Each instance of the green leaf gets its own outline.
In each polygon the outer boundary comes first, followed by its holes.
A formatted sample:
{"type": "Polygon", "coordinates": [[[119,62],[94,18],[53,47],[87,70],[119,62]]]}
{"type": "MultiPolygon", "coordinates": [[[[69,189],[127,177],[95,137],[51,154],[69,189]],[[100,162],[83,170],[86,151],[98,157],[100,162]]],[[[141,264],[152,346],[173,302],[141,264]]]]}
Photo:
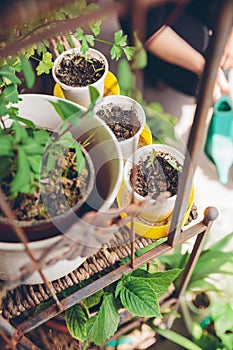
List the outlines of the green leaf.
{"type": "Polygon", "coordinates": [[[180,274],[182,270],[180,269],[174,269],[168,271],[151,273],[141,270],[135,270],[131,275],[133,279],[137,279],[139,281],[146,281],[151,287],[156,294],[158,299],[164,295],[164,294],[168,289],[171,284],[180,274]]]}
{"type": "Polygon", "coordinates": [[[30,62],[24,55],[21,55],[21,59],[22,67],[23,72],[27,86],[29,89],[32,88],[35,82],[35,74],[30,62]]]}
{"type": "Polygon", "coordinates": [[[145,281],[145,279],[138,279],[134,278],[136,279],[131,279],[123,281],[123,285],[120,293],[120,297],[122,304],[128,311],[137,316],[161,317],[161,313],[160,312],[158,303],[157,296],[150,284],[145,281]]]}
{"type": "Polygon", "coordinates": [[[72,116],[77,117],[77,119],[80,115],[80,111],[81,113],[82,111],[79,107],[74,104],[67,102],[69,101],[63,100],[57,100],[56,102],[52,101],[49,101],[53,106],[63,121],[67,119],[72,116]]]}
{"type": "Polygon", "coordinates": [[[98,90],[94,87],[90,85],[89,87],[88,85],[90,97],[91,102],[89,107],[94,106],[100,95],[98,90]]]}
{"type": "Polygon", "coordinates": [[[223,251],[224,248],[229,247],[229,243],[230,243],[232,239],[233,241],[233,232],[232,232],[216,242],[217,243],[212,244],[208,249],[204,251],[206,254],[206,251],[223,251]]]}
{"type": "Polygon", "coordinates": [[[75,148],[76,146],[76,142],[73,137],[70,131],[65,132],[63,135],[60,136],[56,142],[56,144],[60,145],[66,148],[75,148]]]}
{"type": "Polygon", "coordinates": [[[36,174],[39,174],[40,173],[41,165],[41,156],[39,155],[33,155],[33,157],[27,157],[28,162],[32,171],[36,174]]]}
{"type": "Polygon", "coordinates": [[[163,337],[181,346],[182,348],[190,350],[204,350],[188,339],[181,335],[171,330],[167,329],[161,329],[158,327],[153,327],[154,331],[163,337]]]}
{"type": "Polygon", "coordinates": [[[76,165],[78,173],[81,174],[83,170],[84,169],[86,164],[84,154],[83,156],[82,150],[80,146],[81,145],[76,144],[75,146],[76,156],[76,165]]]}
{"type": "Polygon", "coordinates": [[[119,316],[114,304],[113,294],[104,294],[103,302],[98,313],[94,316],[89,319],[87,323],[87,338],[93,341],[96,345],[100,345],[104,343],[108,339],[116,332],[119,322],[119,316]]]}
{"type": "Polygon", "coordinates": [[[6,65],[0,68],[0,76],[4,77],[8,79],[13,83],[11,84],[16,84],[20,85],[21,84],[21,80],[17,77],[16,76],[13,68],[10,67],[6,65]]]}
{"type": "Polygon", "coordinates": [[[122,46],[120,47],[126,46],[127,40],[127,35],[123,35],[123,31],[121,30],[120,30],[114,33],[114,41],[115,45],[122,46]]]}
{"type": "Polygon", "coordinates": [[[14,137],[15,142],[18,143],[25,141],[28,137],[28,136],[27,132],[23,126],[17,122],[14,121],[12,125],[12,129],[13,128],[15,134],[14,137]]]}
{"type": "Polygon", "coordinates": [[[18,93],[16,85],[12,84],[11,84],[7,86],[6,86],[3,91],[2,96],[3,97],[5,101],[15,103],[19,102],[18,101],[18,93]]]}
{"type": "Polygon", "coordinates": [[[34,130],[36,129],[35,125],[32,121],[22,117],[15,115],[11,115],[11,119],[15,121],[17,121],[23,123],[29,127],[30,128],[34,130]]]}
{"type": "Polygon", "coordinates": [[[53,66],[52,58],[52,54],[50,52],[47,52],[43,53],[42,59],[36,68],[37,74],[38,76],[44,73],[47,74],[49,74],[51,69],[53,66]]]}
{"type": "Polygon", "coordinates": [[[78,340],[85,341],[87,338],[87,331],[86,327],[88,318],[82,307],[78,304],[77,304],[72,307],[67,310],[66,310],[65,314],[66,322],[67,327],[70,333],[73,338],[78,340]]]}
{"type": "Polygon", "coordinates": [[[18,162],[17,172],[11,184],[11,189],[10,189],[12,194],[16,194],[19,192],[21,192],[23,187],[28,186],[31,182],[31,176],[29,164],[25,153],[22,147],[18,147],[18,162]]]}
{"type": "Polygon", "coordinates": [[[132,69],[142,69],[146,67],[148,62],[147,58],[147,54],[146,51],[143,46],[141,41],[140,41],[136,32],[134,34],[134,43],[135,47],[133,60],[132,65],[132,69]]]}
{"type": "Polygon", "coordinates": [[[101,290],[97,292],[84,300],[84,303],[85,305],[88,309],[99,304],[104,293],[104,292],[105,291],[101,290]]]}
{"type": "Polygon", "coordinates": [[[126,56],[128,61],[131,61],[133,59],[135,52],[135,48],[131,46],[127,46],[123,48],[123,52],[124,52],[126,56]]]}
{"type": "Polygon", "coordinates": [[[0,156],[8,156],[13,157],[14,154],[13,149],[13,137],[10,135],[5,135],[0,137],[0,156]]]}
{"type": "Polygon", "coordinates": [[[211,313],[210,311],[211,316],[214,321],[215,330],[217,335],[221,338],[225,333],[231,331],[233,332],[233,310],[230,304],[224,301],[217,301],[211,304],[211,313]]]}
{"type": "Polygon", "coordinates": [[[97,36],[100,34],[101,24],[102,22],[99,20],[97,20],[97,21],[89,23],[89,26],[94,35],[97,36]]]}
{"type": "Polygon", "coordinates": [[[38,130],[34,132],[34,137],[35,141],[41,144],[42,145],[46,145],[50,139],[50,136],[47,131],[43,130],[38,130]]]}
{"type": "Polygon", "coordinates": [[[111,58],[112,60],[116,59],[117,62],[121,57],[123,52],[122,48],[117,46],[117,45],[114,44],[111,49],[110,52],[111,58]]]}
{"type": "Polygon", "coordinates": [[[130,66],[127,60],[125,59],[121,59],[118,65],[117,73],[118,81],[121,91],[128,91],[132,89],[133,89],[135,80],[133,73],[131,71],[130,66]]]}

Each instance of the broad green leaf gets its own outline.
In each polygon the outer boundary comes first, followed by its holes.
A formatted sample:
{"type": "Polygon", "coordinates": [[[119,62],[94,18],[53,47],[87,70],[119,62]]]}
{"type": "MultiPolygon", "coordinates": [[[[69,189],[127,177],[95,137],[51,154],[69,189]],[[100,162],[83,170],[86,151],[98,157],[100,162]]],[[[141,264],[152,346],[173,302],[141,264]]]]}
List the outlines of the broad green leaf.
{"type": "Polygon", "coordinates": [[[119,316],[114,304],[113,294],[104,294],[103,302],[98,313],[94,316],[89,319],[87,323],[87,339],[92,340],[96,345],[100,345],[104,343],[108,339],[116,332],[119,322],[119,316]]]}
{"type": "Polygon", "coordinates": [[[7,115],[8,113],[8,109],[5,104],[3,100],[5,99],[1,98],[2,96],[1,94],[0,99],[0,115],[3,116],[7,115]]]}
{"type": "Polygon", "coordinates": [[[171,330],[167,329],[162,329],[158,327],[153,327],[156,333],[169,340],[181,346],[182,348],[190,350],[203,350],[203,349],[185,337],[171,330]]]}
{"type": "Polygon", "coordinates": [[[27,160],[26,155],[22,147],[18,147],[18,165],[17,172],[11,184],[11,189],[10,189],[12,194],[16,194],[19,192],[21,192],[22,188],[30,184],[31,180],[31,176],[29,164],[27,160]]]}
{"type": "Polygon", "coordinates": [[[5,101],[15,103],[19,102],[18,101],[18,93],[16,85],[12,84],[11,84],[7,86],[6,86],[3,91],[2,93],[2,97],[3,97],[5,101]]]}
{"type": "Polygon", "coordinates": [[[124,281],[120,293],[120,297],[122,304],[128,311],[137,316],[161,317],[161,315],[158,304],[157,295],[154,291],[150,284],[145,281],[145,279],[138,279],[134,278],[136,279],[132,279],[124,281]]]}
{"type": "Polygon", "coordinates": [[[69,101],[61,100],[57,100],[56,102],[52,101],[49,101],[53,106],[63,121],[71,117],[71,116],[79,118],[78,117],[80,116],[80,112],[82,112],[82,111],[79,107],[74,104],[67,102],[69,101]]]}
{"type": "Polygon", "coordinates": [[[122,59],[119,61],[117,73],[118,81],[121,91],[129,91],[129,90],[133,89],[134,85],[135,78],[131,71],[130,66],[127,60],[126,59],[122,59]]]}
{"type": "Polygon", "coordinates": [[[132,273],[132,279],[134,279],[140,281],[146,281],[151,287],[156,294],[158,298],[162,297],[166,292],[171,284],[180,274],[182,270],[180,269],[174,269],[169,271],[150,273],[149,272],[142,270],[134,270],[136,271],[132,273]]]}
{"type": "Polygon", "coordinates": [[[75,148],[76,146],[76,142],[73,137],[70,131],[65,132],[63,135],[60,136],[56,142],[56,144],[60,145],[66,148],[75,148]]]}
{"type": "Polygon", "coordinates": [[[58,51],[60,55],[63,51],[64,53],[64,49],[65,50],[63,45],[60,43],[59,43],[56,48],[58,51]]]}
{"type": "Polygon", "coordinates": [[[105,291],[101,290],[97,292],[84,300],[84,303],[85,305],[88,309],[99,304],[101,300],[104,293],[104,292],[105,291]]]}
{"type": "Polygon", "coordinates": [[[47,74],[49,74],[51,69],[53,66],[52,58],[52,54],[50,52],[47,52],[43,53],[42,59],[36,68],[37,74],[38,76],[44,73],[47,74]]]}
{"type": "Polygon", "coordinates": [[[94,87],[90,85],[89,87],[88,85],[90,97],[91,102],[89,107],[94,106],[100,95],[98,90],[94,87]]]}
{"type": "Polygon", "coordinates": [[[29,89],[32,88],[35,82],[35,74],[30,62],[24,55],[21,55],[21,59],[22,67],[23,72],[27,86],[29,89]]]}
{"type": "Polygon", "coordinates": [[[13,83],[11,84],[19,84],[17,85],[21,84],[21,80],[17,77],[16,76],[14,72],[14,69],[6,65],[0,68],[0,76],[4,77],[8,79],[13,83]]]}
{"type": "Polygon", "coordinates": [[[66,324],[68,329],[70,333],[73,338],[78,340],[85,341],[87,338],[87,331],[86,327],[88,318],[82,307],[78,304],[77,304],[72,307],[67,310],[66,310],[65,314],[66,324]]]}

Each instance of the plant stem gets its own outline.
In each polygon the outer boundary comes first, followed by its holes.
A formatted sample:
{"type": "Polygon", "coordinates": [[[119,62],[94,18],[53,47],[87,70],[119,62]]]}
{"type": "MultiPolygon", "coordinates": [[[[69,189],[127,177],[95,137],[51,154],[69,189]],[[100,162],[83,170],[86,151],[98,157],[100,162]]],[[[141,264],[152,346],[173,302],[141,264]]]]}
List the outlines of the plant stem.
{"type": "Polygon", "coordinates": [[[112,45],[114,44],[112,42],[101,39],[95,37],[95,41],[96,41],[107,44],[112,45]]]}

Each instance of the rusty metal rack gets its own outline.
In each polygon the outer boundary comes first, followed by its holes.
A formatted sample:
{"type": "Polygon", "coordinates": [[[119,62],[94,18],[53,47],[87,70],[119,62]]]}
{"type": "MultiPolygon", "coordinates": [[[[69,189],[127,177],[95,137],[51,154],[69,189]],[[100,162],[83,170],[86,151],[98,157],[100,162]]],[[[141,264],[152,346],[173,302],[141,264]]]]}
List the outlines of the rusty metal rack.
{"type": "MultiPolygon", "coordinates": [[[[172,296],[178,308],[179,302],[179,297],[186,287],[199,256],[206,236],[213,222],[219,216],[216,208],[210,207],[205,210],[203,220],[189,227],[182,229],[181,225],[188,202],[191,189],[193,172],[198,164],[198,156],[201,151],[206,132],[206,117],[211,106],[214,83],[223,50],[232,25],[233,13],[233,0],[222,0],[220,8],[218,24],[212,42],[200,87],[194,119],[187,146],[181,181],[179,188],[167,240],[138,257],[135,257],[135,251],[153,243],[153,240],[135,237],[133,232],[127,232],[131,240],[125,241],[121,244],[124,250],[121,256],[109,247],[101,249],[94,257],[90,257],[80,268],[77,272],[65,277],[66,286],[80,283],[77,273],[86,272],[89,276],[101,271],[105,271],[102,275],[86,286],[73,292],[60,300],[59,295],[62,283],[53,284],[46,279],[41,270],[41,266],[35,258],[29,248],[23,232],[16,232],[21,238],[26,250],[31,258],[33,269],[40,272],[45,284],[38,287],[38,291],[45,297],[40,299],[39,294],[33,293],[37,296],[38,301],[31,302],[27,299],[28,307],[53,298],[54,303],[45,310],[31,315],[13,327],[10,321],[0,316],[0,336],[9,349],[39,349],[35,344],[31,343],[25,335],[55,316],[101,289],[119,279],[123,275],[144,264],[195,236],[196,240],[182,276],[181,284],[172,296]],[[130,255],[131,261],[121,266],[116,264],[121,258],[130,255]],[[106,263],[112,251],[114,258],[106,263]],[[96,261],[99,261],[99,271],[96,265],[96,261]],[[101,262],[105,261],[106,265],[101,262]]],[[[132,13],[135,23],[144,23],[137,20],[137,13],[144,14],[148,11],[151,5],[162,1],[150,0],[144,1],[132,0],[132,13]],[[138,8],[143,8],[142,12],[138,11],[138,8]]],[[[15,283],[14,288],[8,291],[8,298],[4,301],[10,306],[10,299],[15,300],[24,292],[29,293],[33,286],[20,286],[15,283]]],[[[4,316],[8,318],[16,316],[27,309],[26,304],[22,302],[22,310],[16,309],[15,314],[7,313],[7,307],[4,316]]],[[[103,13],[119,10],[119,6],[108,6],[103,13]]],[[[0,199],[6,209],[4,198],[0,199]]],[[[77,24],[72,21],[72,26],[77,24]]],[[[79,279],[83,278],[81,273],[79,279]]]]}

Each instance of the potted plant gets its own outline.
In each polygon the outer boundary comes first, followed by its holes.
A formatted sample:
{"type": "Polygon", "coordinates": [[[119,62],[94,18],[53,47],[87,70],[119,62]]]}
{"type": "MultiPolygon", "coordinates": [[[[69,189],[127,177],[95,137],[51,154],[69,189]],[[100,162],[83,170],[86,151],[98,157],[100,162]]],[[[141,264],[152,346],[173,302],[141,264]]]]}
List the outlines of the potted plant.
{"type": "Polygon", "coordinates": [[[55,82],[59,84],[64,94],[65,98],[86,107],[90,106],[91,100],[89,90],[89,85],[95,87],[99,93],[100,97],[102,97],[104,93],[104,81],[108,72],[108,62],[105,56],[100,52],[94,49],[90,48],[84,55],[79,47],[68,50],[59,55],[55,60],[52,70],[52,74],[55,82]]]}
{"type": "MultiPolygon", "coordinates": [[[[60,237],[61,233],[65,232],[77,219],[77,215],[82,216],[86,211],[95,210],[105,211],[112,205],[119,188],[123,170],[121,152],[112,133],[105,124],[96,118],[83,118],[80,127],[79,117],[84,113],[77,105],[52,96],[37,94],[21,95],[22,100],[19,104],[19,115],[23,115],[25,119],[19,118],[30,126],[35,124],[41,129],[33,131],[28,128],[29,135],[26,129],[17,122],[12,123],[13,135],[8,133],[9,119],[5,118],[2,122],[6,130],[2,130],[1,138],[6,146],[2,148],[1,155],[2,159],[1,166],[8,165],[5,169],[5,175],[0,179],[3,187],[8,176],[8,170],[13,170],[10,177],[13,190],[11,194],[18,193],[19,197],[28,196],[28,184],[24,182],[29,180],[27,159],[14,162],[14,166],[19,170],[12,169],[14,157],[18,155],[17,147],[13,152],[8,146],[8,142],[14,148],[17,142],[19,150],[23,149],[33,173],[32,177],[31,195],[36,203],[36,207],[32,211],[36,210],[45,211],[40,204],[39,196],[40,192],[39,188],[44,189],[42,199],[45,208],[50,217],[42,218],[42,220],[34,220],[32,224],[29,218],[13,222],[23,228],[31,242],[29,244],[39,257],[46,248],[56,243],[60,237]],[[86,178],[90,179],[90,185],[86,195],[82,197],[80,204],[75,205],[67,203],[64,194],[68,189],[63,189],[58,176],[62,177],[61,171],[55,174],[54,154],[60,152],[61,147],[69,145],[69,141],[73,145],[78,144],[73,140],[78,140],[82,143],[86,142],[86,146],[83,151],[90,161],[86,178]],[[49,158],[51,172],[43,171],[41,179],[40,160],[44,163],[49,158]],[[49,136],[54,139],[52,153],[45,152],[45,147],[49,136]],[[72,119],[66,119],[63,123],[57,111],[63,110],[62,116],[74,114],[72,124],[66,124],[72,119]],[[62,193],[56,195],[51,189],[53,181],[62,193]],[[61,213],[56,206],[60,198],[65,210],[61,213]],[[114,167],[117,172],[109,177],[114,167]],[[49,174],[49,181],[43,176],[49,174]],[[102,150],[107,144],[107,151],[102,150]],[[41,186],[36,186],[40,180],[41,186]],[[93,164],[92,158],[96,158],[93,164]],[[34,195],[34,191],[39,194],[34,195]],[[100,152],[101,156],[97,157],[100,152]],[[11,167],[7,168],[10,163],[11,167]],[[9,164],[7,162],[9,157],[9,164]]],[[[23,244],[18,242],[12,229],[12,224],[7,218],[1,217],[1,241],[0,245],[1,255],[1,277],[5,278],[19,271],[21,266],[25,265],[29,259],[25,253],[23,244]]],[[[56,266],[46,268],[47,274],[51,280],[62,276],[71,271],[84,261],[80,258],[70,261],[60,260],[59,264],[60,268],[56,266]]],[[[24,199],[20,205],[14,200],[16,211],[23,211],[24,199]]],[[[39,283],[38,274],[36,274],[26,283],[39,283]]],[[[70,177],[66,182],[68,187],[72,187],[74,182],[70,177]]],[[[75,184],[73,191],[78,192],[75,184]]]]}
{"type": "Polygon", "coordinates": [[[138,147],[139,141],[140,136],[146,124],[146,118],[145,113],[141,105],[135,100],[127,96],[119,95],[105,96],[101,101],[97,102],[94,108],[94,111],[97,116],[105,122],[115,135],[118,141],[122,151],[123,156],[125,160],[133,154],[134,150],[138,147]]]}
{"type": "Polygon", "coordinates": [[[166,220],[171,215],[174,205],[178,186],[180,170],[181,172],[184,157],[181,153],[172,147],[166,145],[152,144],[137,149],[133,155],[126,161],[124,169],[124,184],[128,199],[128,202],[132,201],[132,195],[137,202],[145,202],[145,205],[139,215],[144,221],[152,224],[166,220]]]}

